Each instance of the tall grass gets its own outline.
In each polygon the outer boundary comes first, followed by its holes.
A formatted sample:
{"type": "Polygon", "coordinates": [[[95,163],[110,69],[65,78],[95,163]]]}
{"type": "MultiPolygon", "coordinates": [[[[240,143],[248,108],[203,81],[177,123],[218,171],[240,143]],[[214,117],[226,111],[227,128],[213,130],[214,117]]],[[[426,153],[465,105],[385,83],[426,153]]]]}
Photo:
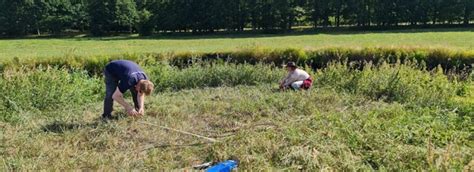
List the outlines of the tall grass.
{"type": "MultiPolygon", "coordinates": [[[[310,72],[314,79],[314,87],[307,91],[276,92],[278,80],[285,75],[285,71],[278,66],[261,63],[251,64],[237,64],[220,61],[192,63],[182,67],[149,60],[144,67],[149,76],[156,84],[159,95],[148,97],[146,115],[142,118],[128,118],[101,124],[95,120],[100,116],[104,87],[101,75],[92,74],[88,71],[62,67],[10,68],[3,71],[0,78],[0,123],[4,136],[0,151],[0,161],[6,170],[48,170],[84,168],[93,170],[110,169],[186,169],[197,162],[225,160],[236,157],[241,161],[239,168],[244,170],[269,171],[277,169],[314,171],[324,169],[346,171],[369,170],[460,170],[472,160],[472,104],[457,103],[466,93],[467,85],[472,85],[470,80],[459,80],[444,73],[441,66],[432,70],[417,64],[381,62],[375,65],[369,62],[361,67],[348,62],[329,63],[326,68],[310,72]],[[211,144],[203,143],[193,138],[136,122],[142,120],[216,138],[221,142],[211,144]]],[[[118,110],[115,115],[122,115],[118,110]]]]}
{"type": "Polygon", "coordinates": [[[84,107],[78,107],[59,111],[64,116],[39,120],[35,118],[16,125],[2,125],[5,136],[0,159],[6,170],[36,170],[85,169],[95,170],[128,169],[161,171],[175,169],[180,171],[191,170],[192,165],[210,161],[219,161],[235,158],[240,159],[239,170],[260,171],[297,170],[312,171],[324,170],[345,171],[393,171],[428,170],[437,171],[448,170],[459,171],[468,166],[474,152],[470,143],[472,121],[445,107],[413,107],[394,102],[375,101],[365,96],[324,88],[316,88],[302,92],[293,91],[278,93],[272,91],[270,85],[259,85],[186,90],[175,92],[165,92],[147,99],[147,112],[143,118],[125,118],[107,123],[96,122],[97,112],[101,110],[101,103],[84,107]],[[140,123],[142,121],[157,124],[216,138],[221,142],[215,143],[207,143],[197,138],[168,131],[140,123]]]}
{"type": "Polygon", "coordinates": [[[40,67],[32,71],[27,69],[13,70],[8,71],[2,74],[2,78],[0,78],[0,97],[0,119],[3,121],[17,121],[27,117],[24,115],[35,115],[39,114],[44,115],[48,113],[41,113],[55,110],[79,106],[87,102],[97,101],[101,91],[100,83],[100,79],[94,77],[90,77],[83,71],[72,71],[63,69],[44,67],[40,67]]]}
{"type": "Polygon", "coordinates": [[[371,63],[367,63],[362,70],[354,70],[345,63],[332,63],[326,68],[319,71],[316,75],[316,85],[321,86],[330,87],[340,91],[345,91],[356,94],[361,94],[376,100],[381,100],[391,102],[409,103],[413,106],[445,106],[452,98],[458,94],[462,94],[466,88],[466,84],[455,78],[450,79],[443,73],[443,69],[440,67],[430,70],[418,67],[418,65],[410,64],[401,65],[400,63],[390,64],[383,62],[379,65],[374,65],[371,63]]]}
{"type": "MultiPolygon", "coordinates": [[[[315,79],[315,87],[329,87],[339,91],[365,96],[375,100],[380,100],[390,102],[398,102],[415,106],[446,106],[451,99],[458,94],[462,93],[466,82],[459,82],[456,78],[450,79],[443,73],[441,67],[434,70],[420,69],[418,65],[394,64],[383,63],[379,65],[367,65],[361,70],[356,70],[344,63],[334,63],[326,68],[312,74],[315,79]]],[[[25,68],[17,70],[10,69],[3,72],[0,79],[1,94],[2,98],[0,106],[1,120],[10,122],[21,121],[24,114],[48,114],[43,112],[49,112],[57,109],[78,106],[91,102],[101,101],[104,93],[104,85],[101,75],[92,75],[84,70],[71,70],[63,68],[39,67],[32,70],[25,68]]],[[[283,69],[271,65],[259,64],[235,64],[222,62],[218,63],[204,63],[193,64],[185,68],[171,66],[165,63],[157,63],[145,65],[145,69],[155,84],[157,92],[168,91],[175,91],[185,89],[209,87],[246,85],[255,85],[273,83],[277,88],[277,83],[286,74],[283,69]]]]}
{"type": "MultiPolygon", "coordinates": [[[[104,85],[102,76],[90,75],[86,70],[71,70],[64,68],[40,67],[33,70],[29,70],[25,68],[17,70],[9,70],[2,73],[0,80],[0,94],[2,98],[0,102],[0,113],[2,121],[16,122],[20,121],[27,112],[31,114],[44,114],[62,108],[67,108],[76,106],[80,106],[86,103],[99,101],[103,98],[104,92],[104,85]]],[[[262,83],[270,83],[277,82],[283,75],[283,70],[276,69],[265,65],[240,65],[224,63],[220,64],[215,63],[211,64],[194,65],[188,68],[182,69],[164,64],[150,65],[145,68],[149,76],[154,82],[156,87],[156,91],[174,91],[183,89],[209,87],[244,85],[254,85],[262,83]]]]}
{"type": "Polygon", "coordinates": [[[150,66],[146,68],[155,83],[156,88],[160,91],[167,90],[177,90],[193,88],[226,86],[247,85],[255,85],[265,83],[273,83],[278,81],[284,74],[284,70],[281,70],[268,65],[259,64],[253,65],[246,64],[241,65],[226,63],[203,63],[199,64],[195,64],[183,69],[167,65],[162,65],[150,66]]]}

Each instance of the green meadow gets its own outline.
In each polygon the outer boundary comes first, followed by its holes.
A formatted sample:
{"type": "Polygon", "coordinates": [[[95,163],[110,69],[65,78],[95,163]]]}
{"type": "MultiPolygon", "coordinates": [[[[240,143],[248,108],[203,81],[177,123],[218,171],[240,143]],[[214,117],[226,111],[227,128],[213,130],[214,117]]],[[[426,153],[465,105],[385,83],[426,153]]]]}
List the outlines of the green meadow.
{"type": "MultiPolygon", "coordinates": [[[[18,57],[17,61],[0,64],[0,171],[119,170],[193,170],[192,166],[206,162],[233,159],[240,161],[238,170],[261,171],[287,170],[292,171],[373,171],[474,171],[474,165],[474,107],[474,76],[468,67],[473,58],[474,34],[471,29],[439,29],[434,30],[405,30],[401,31],[266,35],[162,36],[146,38],[127,36],[96,38],[51,38],[0,40],[0,58],[6,60],[18,57]],[[103,94],[105,90],[101,70],[108,60],[121,57],[133,60],[141,65],[156,86],[156,92],[145,100],[145,116],[138,118],[128,117],[115,102],[114,115],[119,118],[106,122],[101,120],[103,94]],[[294,59],[314,77],[314,87],[306,91],[278,91],[278,81],[286,74],[280,63],[294,59]],[[222,58],[214,59],[213,52],[233,52],[222,58]],[[163,59],[160,53],[178,53],[163,59]],[[180,133],[175,130],[196,134],[202,137],[180,133]],[[231,56],[235,61],[225,59],[231,56]]],[[[132,101],[127,93],[127,101],[132,101]]]]}
{"type": "Polygon", "coordinates": [[[463,29],[427,29],[390,31],[380,32],[363,31],[359,32],[325,32],[282,34],[234,34],[191,36],[190,35],[172,36],[140,37],[133,35],[99,38],[92,38],[80,36],[67,38],[15,39],[6,39],[0,40],[0,59],[9,59],[14,57],[25,58],[53,57],[70,56],[80,56],[115,55],[127,53],[156,53],[179,52],[212,52],[233,51],[245,48],[256,47],[276,49],[288,48],[316,49],[333,47],[356,48],[377,47],[394,48],[442,48],[458,50],[474,50],[474,33],[472,28],[465,28],[463,29]]]}

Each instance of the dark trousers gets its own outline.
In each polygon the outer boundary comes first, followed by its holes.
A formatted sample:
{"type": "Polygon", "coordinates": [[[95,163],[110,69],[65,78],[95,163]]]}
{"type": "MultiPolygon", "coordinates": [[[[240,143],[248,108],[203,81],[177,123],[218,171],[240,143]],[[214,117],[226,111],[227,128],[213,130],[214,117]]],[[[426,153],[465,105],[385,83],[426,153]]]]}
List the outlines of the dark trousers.
{"type": "MultiPolygon", "coordinates": [[[[119,79],[115,77],[106,70],[104,70],[105,85],[106,89],[104,101],[104,111],[102,115],[104,117],[110,117],[113,110],[113,99],[112,97],[117,88],[118,85],[120,81],[119,79]]],[[[137,110],[139,109],[139,106],[137,97],[137,93],[134,87],[130,89],[133,99],[134,105],[137,110]]]]}

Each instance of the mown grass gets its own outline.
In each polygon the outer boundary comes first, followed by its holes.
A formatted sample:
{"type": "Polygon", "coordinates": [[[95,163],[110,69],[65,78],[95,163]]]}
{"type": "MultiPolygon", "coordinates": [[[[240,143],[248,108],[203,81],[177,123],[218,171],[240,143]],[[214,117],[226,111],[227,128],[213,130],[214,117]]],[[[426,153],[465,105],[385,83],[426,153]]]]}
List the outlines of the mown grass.
{"type": "Polygon", "coordinates": [[[11,113],[10,118],[3,118],[0,124],[3,131],[1,153],[4,170],[103,169],[188,169],[194,164],[237,157],[241,163],[239,168],[245,170],[273,170],[277,169],[304,170],[330,169],[335,170],[408,170],[457,170],[474,168],[473,159],[472,120],[474,113],[469,103],[474,99],[471,88],[471,77],[462,81],[447,75],[440,69],[428,70],[415,64],[389,64],[367,65],[361,70],[355,70],[348,64],[335,63],[312,74],[315,79],[315,88],[301,92],[275,92],[277,80],[285,74],[282,69],[264,65],[204,63],[181,68],[164,65],[152,65],[144,67],[158,85],[159,92],[148,99],[146,116],[142,118],[129,118],[119,111],[114,115],[122,116],[119,120],[103,123],[98,120],[101,110],[100,95],[103,91],[100,78],[86,73],[54,68],[4,72],[1,80],[2,94],[10,99],[1,103],[3,115],[11,113]],[[201,139],[164,130],[140,122],[146,122],[191,132],[218,139],[218,143],[209,143],[201,139]],[[51,88],[44,86],[33,87],[36,80],[45,80],[52,84],[51,88]],[[54,102],[45,106],[29,106],[35,102],[54,102]],[[15,97],[22,87],[26,89],[24,96],[15,97]],[[67,97],[53,101],[55,97],[67,97]],[[71,94],[70,88],[77,90],[71,94]],[[29,95],[34,93],[40,96],[29,95]]]}
{"type": "Polygon", "coordinates": [[[147,103],[148,109],[147,116],[139,119],[126,118],[108,123],[101,123],[96,119],[101,108],[98,104],[63,111],[56,117],[30,121],[15,126],[6,124],[2,126],[6,138],[2,159],[6,169],[124,169],[188,169],[193,165],[201,162],[237,158],[241,161],[240,169],[252,169],[256,170],[271,169],[303,169],[310,170],[319,169],[352,170],[384,169],[389,170],[414,169],[420,170],[429,169],[461,169],[468,164],[472,157],[472,142],[469,138],[472,125],[471,121],[449,110],[434,108],[410,108],[402,104],[368,100],[363,97],[339,93],[325,89],[315,89],[309,92],[274,93],[269,86],[245,87],[230,88],[200,89],[164,93],[154,97],[147,103]],[[197,138],[166,131],[156,127],[143,124],[139,121],[143,121],[196,133],[210,137],[217,137],[220,142],[211,144],[197,138]]]}
{"type": "Polygon", "coordinates": [[[0,61],[7,60],[17,57],[26,59],[46,57],[80,56],[85,57],[104,55],[156,53],[177,52],[215,52],[232,51],[239,49],[258,46],[263,48],[276,49],[294,48],[307,49],[314,49],[339,47],[350,48],[382,47],[389,48],[395,47],[424,48],[441,48],[457,50],[474,50],[474,33],[471,27],[462,29],[423,29],[405,30],[381,32],[370,32],[366,31],[354,32],[342,32],[287,34],[280,34],[272,35],[258,34],[194,36],[162,36],[158,37],[142,38],[134,36],[124,36],[100,38],[55,38],[33,39],[10,39],[0,40],[0,61]]]}

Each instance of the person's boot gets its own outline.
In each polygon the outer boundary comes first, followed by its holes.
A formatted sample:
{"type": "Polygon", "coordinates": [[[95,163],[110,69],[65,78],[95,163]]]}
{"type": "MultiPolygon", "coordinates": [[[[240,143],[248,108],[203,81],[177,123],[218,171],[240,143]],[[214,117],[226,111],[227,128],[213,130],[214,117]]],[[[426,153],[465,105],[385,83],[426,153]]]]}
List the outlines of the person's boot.
{"type": "Polygon", "coordinates": [[[103,114],[101,119],[103,119],[101,120],[106,122],[113,119],[112,115],[110,114],[103,114]]]}

